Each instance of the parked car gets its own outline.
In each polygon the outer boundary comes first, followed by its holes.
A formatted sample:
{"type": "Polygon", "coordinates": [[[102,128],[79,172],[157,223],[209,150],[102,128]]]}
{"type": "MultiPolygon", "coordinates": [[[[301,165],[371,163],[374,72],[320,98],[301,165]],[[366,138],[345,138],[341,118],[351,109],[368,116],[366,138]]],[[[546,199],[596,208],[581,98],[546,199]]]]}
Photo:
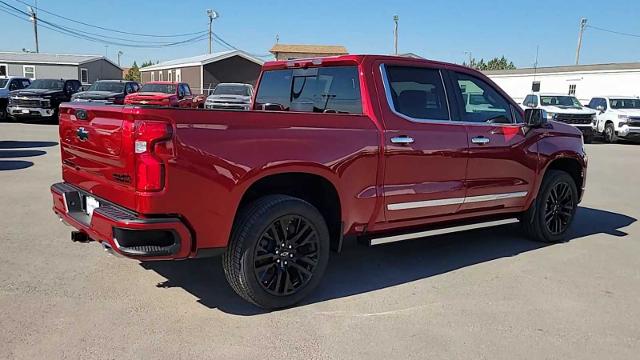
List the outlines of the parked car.
{"type": "Polygon", "coordinates": [[[606,96],[604,97],[598,97],[591,99],[588,107],[597,111],[597,121],[594,127],[596,133],[602,134],[606,142],[611,143],[616,142],[618,138],[623,138],[631,140],[640,140],[640,98],[635,97],[615,96],[606,96]]]}
{"type": "Polygon", "coordinates": [[[81,87],[80,81],[76,80],[52,79],[38,79],[31,82],[29,86],[23,89],[12,91],[10,94],[7,110],[8,114],[14,117],[20,117],[25,116],[49,119],[57,119],[59,106],[61,103],[70,101],[72,95],[76,93],[81,87]]]}
{"type": "Polygon", "coordinates": [[[143,84],[138,93],[126,95],[124,104],[143,105],[150,105],[187,108],[203,108],[204,104],[204,97],[192,94],[190,87],[187,83],[181,83],[157,81],[158,82],[150,82],[143,84]]]}
{"type": "Polygon", "coordinates": [[[523,102],[523,108],[539,108],[545,110],[549,120],[559,121],[573,126],[579,129],[583,133],[584,143],[591,143],[594,137],[593,126],[596,120],[596,112],[588,107],[584,107],[576,97],[571,95],[567,95],[546,93],[533,93],[526,96],[523,102]]]}
{"type": "Polygon", "coordinates": [[[328,262],[330,248],[339,252],[345,239],[358,239],[371,245],[520,221],[527,235],[542,242],[563,241],[584,193],[587,161],[580,132],[574,127],[547,119],[543,109],[523,109],[485,75],[468,67],[407,57],[348,55],[328,58],[268,62],[264,64],[252,112],[177,110],[157,107],[119,107],[73,103],[62,105],[60,137],[63,182],[52,185],[53,209],[62,220],[77,229],[71,238],[78,241],[97,240],[107,251],[139,260],[170,260],[223,255],[223,266],[230,285],[242,298],[266,309],[288,307],[300,301],[319,284],[328,262]],[[486,103],[466,110],[463,99],[468,90],[481,95],[486,103]]]}
{"type": "Polygon", "coordinates": [[[0,120],[4,120],[8,117],[7,109],[9,94],[12,91],[22,89],[30,85],[31,80],[27,78],[15,77],[0,77],[0,120]]]}
{"type": "Polygon", "coordinates": [[[139,91],[140,86],[137,82],[120,80],[99,80],[92,84],[86,91],[78,92],[71,97],[71,101],[90,102],[88,101],[116,104],[124,104],[124,99],[126,95],[135,93],[139,91]]]}
{"type": "Polygon", "coordinates": [[[219,83],[207,98],[205,102],[205,109],[228,109],[249,110],[251,105],[251,98],[253,94],[253,86],[249,84],[235,83],[219,83]]]}

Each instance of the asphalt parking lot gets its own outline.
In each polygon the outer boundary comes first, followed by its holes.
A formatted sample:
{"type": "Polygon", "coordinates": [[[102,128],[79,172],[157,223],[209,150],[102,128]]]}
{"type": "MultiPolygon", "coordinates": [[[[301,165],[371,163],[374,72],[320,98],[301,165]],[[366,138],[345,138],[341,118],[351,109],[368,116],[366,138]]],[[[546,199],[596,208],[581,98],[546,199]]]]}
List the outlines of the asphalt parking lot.
{"type": "Polygon", "coordinates": [[[49,185],[60,180],[57,125],[0,123],[0,334],[0,359],[84,359],[185,358],[258,359],[441,358],[536,359],[633,359],[640,353],[640,179],[640,144],[587,144],[589,159],[588,188],[567,243],[546,246],[523,239],[515,225],[369,248],[353,245],[331,259],[328,273],[319,289],[299,307],[266,314],[240,300],[226,283],[219,259],[156,263],[141,263],[106,255],[98,245],[72,243],[69,238],[70,229],[59,222],[52,212],[49,185]]]}

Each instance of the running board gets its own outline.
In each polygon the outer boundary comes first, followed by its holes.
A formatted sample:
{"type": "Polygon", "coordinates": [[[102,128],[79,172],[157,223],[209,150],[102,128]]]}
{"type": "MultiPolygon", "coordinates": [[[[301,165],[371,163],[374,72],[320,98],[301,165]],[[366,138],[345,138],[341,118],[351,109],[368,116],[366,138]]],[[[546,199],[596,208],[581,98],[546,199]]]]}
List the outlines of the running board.
{"type": "Polygon", "coordinates": [[[455,226],[435,229],[411,233],[408,233],[390,236],[380,237],[375,237],[368,239],[367,243],[371,246],[376,245],[400,241],[433,236],[478,229],[491,227],[515,223],[519,221],[517,218],[509,218],[505,219],[481,222],[455,226]]]}

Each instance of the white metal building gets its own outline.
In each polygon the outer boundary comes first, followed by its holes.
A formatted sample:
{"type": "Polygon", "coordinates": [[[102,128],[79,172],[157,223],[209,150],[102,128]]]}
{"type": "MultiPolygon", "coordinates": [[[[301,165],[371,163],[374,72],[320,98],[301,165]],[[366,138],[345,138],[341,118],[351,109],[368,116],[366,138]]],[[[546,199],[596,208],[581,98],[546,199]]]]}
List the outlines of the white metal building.
{"type": "Polygon", "coordinates": [[[532,92],[532,88],[539,87],[539,91],[543,92],[573,94],[585,105],[593,97],[609,95],[630,96],[640,96],[640,62],[635,63],[620,63],[566,66],[531,68],[527,68],[512,70],[485,71],[484,73],[506,91],[516,101],[521,103],[526,95],[532,92]]]}

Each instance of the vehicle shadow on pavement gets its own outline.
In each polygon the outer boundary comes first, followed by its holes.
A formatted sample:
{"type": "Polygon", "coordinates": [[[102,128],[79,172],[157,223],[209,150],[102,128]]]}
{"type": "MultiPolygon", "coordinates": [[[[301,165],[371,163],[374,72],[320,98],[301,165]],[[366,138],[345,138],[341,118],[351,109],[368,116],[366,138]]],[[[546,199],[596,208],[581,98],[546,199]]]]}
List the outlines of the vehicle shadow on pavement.
{"type": "MultiPolygon", "coordinates": [[[[299,306],[369,292],[442,274],[473,265],[538,249],[549,245],[531,241],[523,237],[517,224],[512,224],[492,228],[439,236],[423,240],[408,241],[370,247],[347,245],[341,254],[332,254],[324,279],[318,289],[299,306]]],[[[180,262],[156,262],[140,263],[143,268],[157,272],[168,280],[156,285],[161,288],[180,287],[197,297],[199,302],[205,306],[233,314],[249,316],[263,313],[263,311],[247,303],[234,293],[225,280],[220,257],[212,259],[202,259],[180,262]]],[[[635,222],[635,218],[603,210],[580,207],[569,233],[568,241],[574,241],[595,234],[607,234],[618,237],[628,236],[621,229],[635,222]]]]}
{"type": "Polygon", "coordinates": [[[46,141],[0,141],[0,149],[14,149],[35,148],[50,147],[58,145],[58,142],[46,141]]]}
{"type": "Polygon", "coordinates": [[[7,158],[12,158],[33,157],[38,156],[46,154],[46,152],[41,150],[1,150],[0,148],[0,159],[7,158]]]}
{"type": "Polygon", "coordinates": [[[28,168],[34,165],[34,163],[29,161],[15,160],[0,160],[0,171],[16,170],[28,168]]]}

